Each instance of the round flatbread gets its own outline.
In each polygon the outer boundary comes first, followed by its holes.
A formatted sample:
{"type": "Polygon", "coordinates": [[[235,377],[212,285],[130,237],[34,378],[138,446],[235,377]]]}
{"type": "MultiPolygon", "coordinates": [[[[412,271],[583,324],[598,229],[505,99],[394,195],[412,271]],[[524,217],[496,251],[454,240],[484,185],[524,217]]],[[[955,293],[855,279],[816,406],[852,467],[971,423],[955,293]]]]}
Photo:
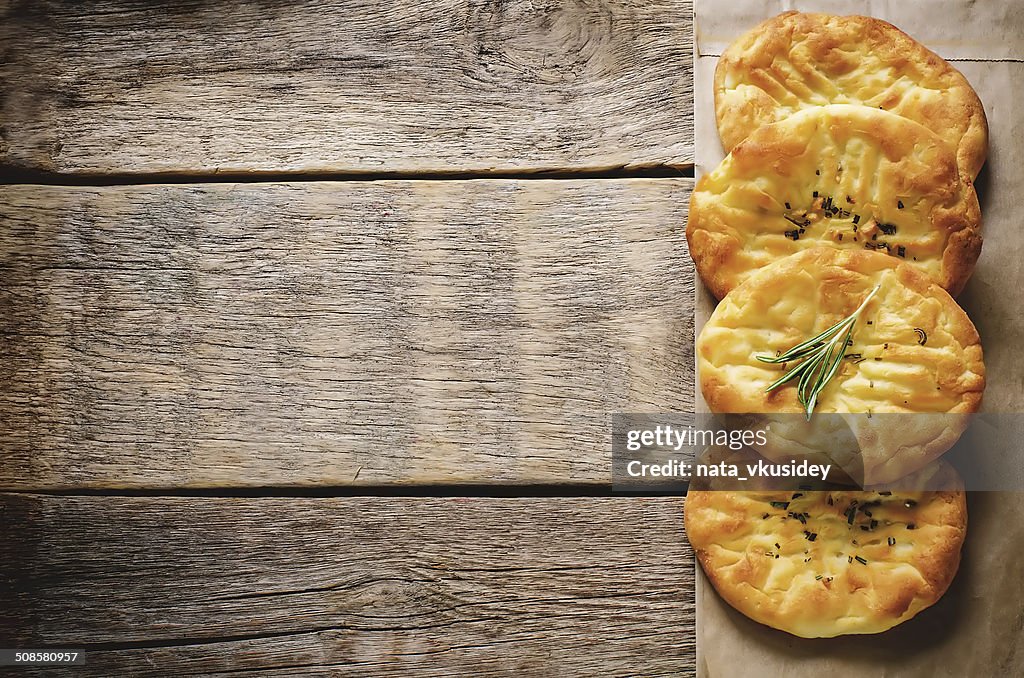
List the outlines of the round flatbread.
{"type": "Polygon", "coordinates": [[[889,23],[872,17],[787,12],[758,25],[727,48],[722,55],[715,73],[715,96],[718,127],[724,148],[729,151],[760,126],[778,121],[802,109],[833,103],[859,104],[887,110],[922,124],[943,138],[954,151],[961,168],[973,180],[986,160],[988,137],[987,121],[981,101],[964,76],[937,55],[889,23]]]}
{"type": "Polygon", "coordinates": [[[834,490],[765,491],[690,490],[685,501],[685,525],[688,538],[705,573],[722,598],[741,613],[756,621],[797,636],[810,638],[882,632],[909,619],[936,602],[946,592],[958,569],[968,519],[962,482],[950,466],[939,461],[901,484],[904,489],[881,492],[834,490]]]}
{"type": "Polygon", "coordinates": [[[876,250],[905,260],[956,296],[972,273],[982,245],[980,208],[972,182],[961,175],[952,153],[939,137],[919,124],[893,114],[861,106],[831,105],[803,110],[782,121],[759,128],[735,148],[717,169],[701,178],[692,194],[687,231],[690,253],[704,282],[719,299],[757,270],[789,254],[825,244],[840,248],[876,250]]]}
{"type": "Polygon", "coordinates": [[[757,450],[774,460],[815,458],[815,462],[840,464],[858,482],[869,485],[894,480],[915,471],[953,446],[967,425],[969,414],[978,411],[985,385],[985,369],[979,336],[969,317],[944,290],[915,269],[890,256],[873,251],[818,248],[792,255],[756,272],[721,301],[699,335],[696,346],[700,388],[711,411],[723,413],[789,413],[787,426],[774,426],[767,445],[757,450]],[[801,430],[805,408],[799,402],[795,380],[769,392],[767,388],[796,365],[768,364],[757,359],[776,357],[851,315],[876,287],[880,287],[861,312],[837,371],[819,395],[809,427],[816,430],[801,430]],[[852,427],[855,449],[838,449],[829,431],[836,423],[829,413],[860,413],[852,427]]]}

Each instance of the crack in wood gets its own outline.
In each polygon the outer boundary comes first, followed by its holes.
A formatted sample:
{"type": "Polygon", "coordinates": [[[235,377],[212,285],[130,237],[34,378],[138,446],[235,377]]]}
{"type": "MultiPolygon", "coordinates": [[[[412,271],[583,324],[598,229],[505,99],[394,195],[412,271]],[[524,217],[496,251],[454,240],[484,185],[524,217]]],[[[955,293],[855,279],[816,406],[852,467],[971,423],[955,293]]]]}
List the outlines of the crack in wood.
{"type": "Polygon", "coordinates": [[[390,180],[417,181],[465,181],[499,179],[528,181],[547,180],[590,180],[594,181],[636,179],[681,178],[694,178],[694,164],[689,162],[678,165],[653,165],[644,167],[590,168],[562,171],[544,171],[493,170],[484,172],[462,172],[456,171],[439,173],[393,172],[365,173],[311,172],[230,172],[208,173],[203,171],[170,173],[138,173],[66,174],[33,170],[0,165],[0,185],[106,186],[161,185],[221,183],[291,183],[335,181],[340,182],[368,182],[390,180]]]}

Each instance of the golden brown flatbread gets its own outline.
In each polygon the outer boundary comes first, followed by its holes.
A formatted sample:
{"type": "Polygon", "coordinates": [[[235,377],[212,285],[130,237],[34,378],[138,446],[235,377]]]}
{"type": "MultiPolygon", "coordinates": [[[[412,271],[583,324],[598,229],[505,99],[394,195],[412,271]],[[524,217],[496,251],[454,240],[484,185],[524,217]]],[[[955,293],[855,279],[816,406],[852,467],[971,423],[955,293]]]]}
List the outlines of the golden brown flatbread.
{"type": "Polygon", "coordinates": [[[766,388],[794,366],[763,363],[756,358],[777,356],[849,316],[878,284],[880,288],[861,314],[837,372],[818,397],[814,413],[903,414],[897,424],[885,416],[859,417],[853,426],[855,449],[835,449],[827,431],[814,428],[832,426],[836,418],[812,418],[810,431],[796,424],[802,417],[789,417],[790,426],[775,426],[768,445],[758,450],[772,459],[812,459],[860,469],[855,480],[868,484],[887,482],[915,471],[950,448],[968,425],[968,414],[978,411],[986,381],[981,342],[972,321],[947,293],[918,270],[879,252],[822,247],[792,255],[756,272],[721,301],[696,340],[699,381],[704,397],[713,413],[803,413],[793,381],[767,393],[766,388]],[[909,416],[915,413],[929,413],[933,416],[909,416]]]}
{"type": "Polygon", "coordinates": [[[724,148],[729,151],[760,126],[781,120],[802,109],[833,103],[859,104],[889,111],[918,122],[942,137],[955,152],[961,169],[972,179],[977,176],[987,156],[988,128],[982,103],[964,76],[944,60],[888,22],[870,17],[788,12],[765,21],[734,42],[722,55],[715,74],[715,96],[718,127],[724,148]]]}
{"type": "Polygon", "coordinates": [[[686,533],[702,567],[722,599],[751,619],[794,635],[809,638],[882,632],[911,618],[934,603],[946,592],[958,569],[967,521],[965,494],[960,480],[951,466],[939,461],[900,485],[910,489],[881,492],[830,490],[764,491],[690,490],[685,503],[686,533]]]}
{"type": "Polygon", "coordinates": [[[701,178],[692,194],[687,231],[690,253],[703,280],[717,297],[722,297],[758,269],[790,254],[825,244],[838,248],[876,250],[901,259],[922,271],[956,296],[972,273],[982,245],[980,207],[971,181],[960,173],[953,154],[938,136],[916,123],[893,114],[861,106],[831,105],[803,110],[782,121],[759,128],[735,148],[716,170],[701,178]]]}

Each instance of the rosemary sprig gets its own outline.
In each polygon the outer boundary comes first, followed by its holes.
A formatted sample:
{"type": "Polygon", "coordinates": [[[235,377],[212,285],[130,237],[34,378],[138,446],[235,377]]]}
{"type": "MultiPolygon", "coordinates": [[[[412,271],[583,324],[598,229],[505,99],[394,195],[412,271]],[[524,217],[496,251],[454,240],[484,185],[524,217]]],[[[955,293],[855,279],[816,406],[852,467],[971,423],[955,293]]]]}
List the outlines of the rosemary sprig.
{"type": "Polygon", "coordinates": [[[852,314],[818,335],[795,346],[776,357],[756,356],[759,361],[771,364],[782,364],[797,360],[801,362],[764,390],[770,392],[796,378],[799,403],[805,408],[808,421],[820,393],[835,375],[844,356],[846,347],[850,344],[855,324],[859,316],[870,300],[880,290],[880,285],[874,287],[861,304],[852,314]]]}

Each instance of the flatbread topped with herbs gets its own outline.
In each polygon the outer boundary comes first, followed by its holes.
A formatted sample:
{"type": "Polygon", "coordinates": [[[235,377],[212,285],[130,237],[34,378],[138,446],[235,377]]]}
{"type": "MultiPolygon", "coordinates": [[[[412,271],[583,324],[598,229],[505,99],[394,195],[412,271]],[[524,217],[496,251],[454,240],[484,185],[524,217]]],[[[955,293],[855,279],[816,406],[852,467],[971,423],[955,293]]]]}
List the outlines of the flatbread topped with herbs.
{"type": "MultiPolygon", "coordinates": [[[[891,256],[872,251],[822,248],[800,252],[759,270],[720,302],[699,335],[696,347],[700,388],[712,412],[790,414],[789,422],[805,420],[792,414],[860,414],[853,429],[855,450],[839,450],[826,434],[775,427],[766,446],[757,450],[772,459],[811,458],[816,462],[844,464],[843,455],[855,454],[862,484],[891,481],[913,472],[952,447],[968,424],[968,415],[979,410],[985,385],[985,369],[980,339],[973,323],[948,293],[917,270],[891,256]],[[825,369],[819,362],[813,379],[781,381],[809,358],[781,362],[795,346],[852,318],[854,323],[844,326],[816,351],[825,352],[825,369]],[[870,415],[903,414],[895,425],[891,418],[870,415]],[[816,383],[820,388],[808,398],[816,383]],[[933,416],[909,416],[927,412],[933,416]]],[[[819,418],[810,417],[810,427],[818,426],[819,418]]]]}
{"type": "Polygon", "coordinates": [[[797,636],[810,638],[882,632],[911,618],[937,601],[946,592],[958,569],[967,523],[965,494],[960,480],[951,466],[939,461],[899,485],[910,489],[875,492],[835,490],[758,491],[690,490],[685,501],[685,529],[700,564],[720,596],[738,611],[756,621],[797,636]]]}
{"type": "Polygon", "coordinates": [[[982,246],[980,208],[973,184],[958,168],[954,155],[939,137],[917,123],[883,111],[862,106],[834,105],[806,109],[780,122],[761,127],[734,148],[717,169],[701,178],[692,194],[687,231],[690,252],[702,279],[719,299],[763,267],[790,254],[823,245],[846,249],[874,250],[895,257],[920,270],[952,294],[958,294],[973,271],[982,246]]]}
{"type": "Polygon", "coordinates": [[[983,106],[967,79],[949,63],[888,22],[873,17],[787,12],[761,23],[728,47],[720,58],[715,75],[715,104],[719,134],[727,152],[763,125],[774,123],[804,109],[835,103],[855,104],[886,110],[922,124],[941,137],[954,154],[964,173],[973,181],[986,160],[989,132],[983,106]]]}

